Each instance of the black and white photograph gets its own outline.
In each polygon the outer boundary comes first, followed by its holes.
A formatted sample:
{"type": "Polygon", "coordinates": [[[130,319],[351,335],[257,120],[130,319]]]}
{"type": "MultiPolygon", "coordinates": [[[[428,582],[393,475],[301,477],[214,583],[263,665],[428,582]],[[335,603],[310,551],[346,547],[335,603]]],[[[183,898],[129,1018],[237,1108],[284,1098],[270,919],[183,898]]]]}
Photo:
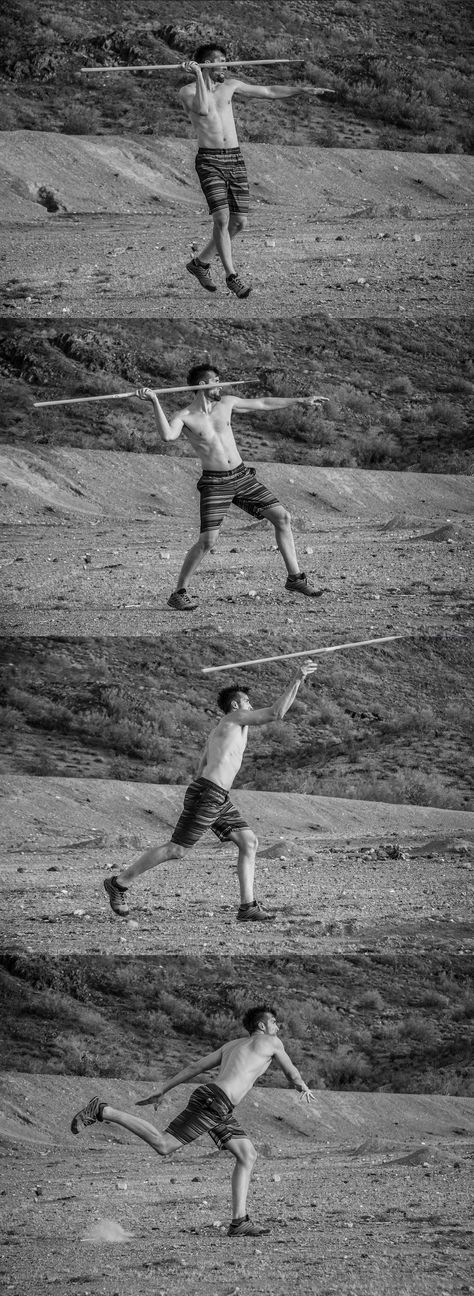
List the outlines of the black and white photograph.
{"type": "Polygon", "coordinates": [[[0,1145],[0,1274],[6,1293],[100,1296],[342,1296],[467,1296],[474,1291],[472,1206],[474,959],[473,563],[474,537],[473,165],[473,13],[466,0],[228,2],[210,10],[190,1],[12,0],[0,21],[0,478],[2,493],[2,609],[0,626],[2,847],[0,1145]]]}

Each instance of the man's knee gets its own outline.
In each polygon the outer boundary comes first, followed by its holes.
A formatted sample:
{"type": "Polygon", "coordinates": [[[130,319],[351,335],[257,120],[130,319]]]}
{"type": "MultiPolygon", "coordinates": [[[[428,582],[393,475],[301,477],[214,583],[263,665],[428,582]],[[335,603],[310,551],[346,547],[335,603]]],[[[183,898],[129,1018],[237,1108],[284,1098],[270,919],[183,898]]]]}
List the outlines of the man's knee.
{"type": "Polygon", "coordinates": [[[240,1154],[239,1158],[244,1166],[248,1169],[252,1169],[255,1164],[257,1157],[257,1152],[250,1140],[246,1139],[241,1141],[240,1148],[240,1154]]]}
{"type": "Polygon", "coordinates": [[[237,212],[232,214],[231,219],[231,225],[233,232],[237,233],[243,231],[247,227],[248,223],[248,215],[237,212]]]}
{"type": "Polygon", "coordinates": [[[287,508],[282,505],[278,505],[272,511],[270,519],[276,530],[289,528],[291,524],[291,514],[287,508]]]}
{"type": "Polygon", "coordinates": [[[258,838],[252,829],[241,829],[236,835],[236,839],[239,847],[244,849],[250,853],[256,853],[258,846],[258,838]]]}
{"type": "Polygon", "coordinates": [[[173,1135],[164,1133],[164,1134],[160,1136],[160,1146],[157,1150],[161,1156],[170,1156],[175,1151],[177,1146],[175,1137],[173,1135]]]}
{"type": "Polygon", "coordinates": [[[170,844],[171,848],[170,858],[182,859],[186,852],[186,848],[179,843],[172,840],[170,844]]]}
{"type": "Polygon", "coordinates": [[[212,213],[214,228],[218,230],[224,230],[229,227],[230,213],[228,208],[220,208],[212,213]]]}
{"type": "Polygon", "coordinates": [[[218,543],[219,535],[219,531],[201,531],[201,537],[199,537],[199,544],[201,544],[201,549],[203,553],[210,553],[210,551],[214,549],[215,544],[218,543]]]}

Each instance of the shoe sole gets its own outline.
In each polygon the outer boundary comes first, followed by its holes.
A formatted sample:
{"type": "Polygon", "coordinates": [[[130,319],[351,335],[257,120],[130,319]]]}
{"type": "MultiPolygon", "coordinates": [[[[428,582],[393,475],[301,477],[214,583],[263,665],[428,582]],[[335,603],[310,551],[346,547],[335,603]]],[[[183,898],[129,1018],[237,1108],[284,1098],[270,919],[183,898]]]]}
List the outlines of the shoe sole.
{"type": "Polygon", "coordinates": [[[169,599],[166,605],[179,612],[190,612],[197,609],[198,605],[197,603],[190,606],[184,607],[178,607],[173,603],[169,599]]]}
{"type": "Polygon", "coordinates": [[[265,923],[272,922],[276,920],[276,915],[270,915],[266,916],[258,917],[257,916],[248,918],[249,917],[241,916],[237,915],[237,921],[241,923],[265,923]]]}
{"type": "Polygon", "coordinates": [[[113,899],[107,886],[107,879],[105,879],[103,884],[107,896],[109,900],[110,906],[115,914],[120,917],[128,917],[130,912],[129,908],[127,906],[121,910],[115,907],[113,899]]]}
{"type": "Polygon", "coordinates": [[[211,285],[206,283],[202,281],[199,275],[196,270],[188,265],[186,265],[186,268],[191,275],[195,278],[203,289],[209,292],[213,293],[217,291],[217,286],[213,284],[211,285]]]}
{"type": "Polygon", "coordinates": [[[86,1121],[83,1120],[83,1116],[85,1109],[81,1109],[73,1118],[70,1125],[71,1132],[76,1135],[79,1133],[81,1128],[86,1128],[98,1121],[91,1121],[90,1119],[86,1121]]]}
{"type": "Polygon", "coordinates": [[[248,298],[252,290],[251,288],[242,293],[236,293],[227,283],[227,288],[232,295],[236,296],[238,300],[244,300],[248,298]]]}
{"type": "Polygon", "coordinates": [[[294,588],[285,584],[285,591],[294,594],[299,594],[307,597],[316,599],[322,597],[325,591],[324,590],[318,591],[310,591],[294,588]]]}

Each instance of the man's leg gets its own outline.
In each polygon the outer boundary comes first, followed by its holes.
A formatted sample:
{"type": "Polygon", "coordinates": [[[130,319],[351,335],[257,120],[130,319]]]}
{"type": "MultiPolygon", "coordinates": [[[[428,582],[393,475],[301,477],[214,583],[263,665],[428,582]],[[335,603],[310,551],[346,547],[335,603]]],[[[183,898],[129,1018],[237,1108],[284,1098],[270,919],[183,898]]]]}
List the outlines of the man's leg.
{"type": "MultiPolygon", "coordinates": [[[[236,212],[231,212],[229,217],[228,232],[231,243],[236,236],[244,230],[248,224],[248,219],[247,215],[236,212]]],[[[211,238],[201,251],[196,255],[199,262],[204,265],[208,265],[214,257],[218,253],[218,249],[215,238],[215,232],[211,238]]]]}
{"type": "Polygon", "coordinates": [[[258,839],[253,831],[248,827],[234,830],[229,839],[238,845],[239,851],[237,865],[241,905],[248,905],[254,902],[254,883],[255,861],[258,844],[258,839]]]}
{"type": "Polygon", "coordinates": [[[178,577],[177,588],[177,593],[185,590],[189,581],[206,555],[217,543],[219,536],[219,528],[201,532],[199,538],[187,553],[178,577]]]}
{"type": "Polygon", "coordinates": [[[245,1236],[257,1237],[269,1232],[269,1229],[263,1228],[252,1223],[247,1214],[247,1198],[251,1174],[257,1158],[257,1153],[249,1138],[236,1136],[227,1143],[225,1150],[231,1152],[235,1159],[235,1165],[231,1180],[232,1190],[232,1221],[228,1232],[228,1236],[238,1237],[245,1236]]]}
{"type": "Polygon", "coordinates": [[[160,1155],[165,1156],[183,1146],[172,1134],[162,1134],[150,1123],[143,1119],[116,1109],[108,1105],[103,1105],[101,1112],[101,1119],[105,1122],[112,1122],[121,1126],[146,1142],[160,1155]]]}
{"type": "Polygon", "coordinates": [[[227,1143],[226,1150],[232,1153],[235,1159],[235,1164],[231,1179],[232,1193],[232,1215],[233,1221],[246,1217],[247,1201],[250,1179],[257,1157],[256,1151],[250,1139],[236,1137],[227,1143]]]}
{"type": "Polygon", "coordinates": [[[258,844],[258,839],[253,831],[249,827],[234,829],[227,839],[237,843],[239,850],[237,866],[240,891],[240,903],[237,916],[239,921],[273,921],[275,916],[267,912],[254,897],[254,883],[255,861],[258,844]]]}
{"type": "Polygon", "coordinates": [[[129,916],[129,909],[126,892],[132,881],[141,874],[173,858],[180,859],[184,853],[184,848],[172,840],[162,846],[150,848],[132,864],[129,868],[105,878],[103,883],[112,909],[118,916],[125,918],[129,916]]]}
{"type": "Polygon", "coordinates": [[[184,847],[170,840],[162,846],[149,848],[128,868],[123,870],[115,877],[119,887],[126,888],[139,876],[146,872],[171,859],[181,859],[185,852],[184,847]]]}
{"type": "Polygon", "coordinates": [[[114,1108],[94,1098],[75,1115],[71,1123],[71,1129],[74,1134],[78,1134],[81,1128],[87,1128],[94,1123],[111,1122],[120,1125],[149,1144],[159,1155],[166,1156],[182,1146],[179,1140],[169,1133],[161,1133],[152,1124],[141,1118],[114,1108]]]}
{"type": "Polygon", "coordinates": [[[211,213],[213,222],[213,235],[206,245],[197,255],[197,259],[202,265],[207,265],[214,255],[218,255],[223,265],[226,276],[235,274],[232,257],[231,237],[229,229],[230,221],[230,214],[228,206],[219,208],[211,213]]]}
{"type": "Polygon", "coordinates": [[[298,575],[300,570],[297,557],[294,539],[291,526],[291,516],[287,509],[281,504],[276,504],[269,507],[263,514],[274,526],[277,545],[282,557],[289,575],[298,575]]]}
{"type": "Polygon", "coordinates": [[[275,535],[278,548],[283,558],[288,574],[285,588],[291,592],[300,594],[313,598],[319,598],[324,593],[324,589],[313,589],[308,583],[306,575],[299,567],[291,524],[291,515],[285,507],[279,503],[269,507],[263,514],[273,525],[275,529],[275,535]]]}

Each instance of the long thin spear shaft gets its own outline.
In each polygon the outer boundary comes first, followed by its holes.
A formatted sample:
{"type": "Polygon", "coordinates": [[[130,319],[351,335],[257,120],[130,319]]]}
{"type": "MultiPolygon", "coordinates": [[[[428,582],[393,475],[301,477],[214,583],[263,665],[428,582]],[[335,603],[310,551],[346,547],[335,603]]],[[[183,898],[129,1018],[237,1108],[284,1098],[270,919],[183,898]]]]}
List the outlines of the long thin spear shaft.
{"type": "MultiPolygon", "coordinates": [[[[184,62],[172,64],[146,65],[92,66],[85,66],[80,69],[83,73],[98,72],[139,72],[143,71],[184,69],[184,62]]],[[[248,66],[278,64],[292,64],[301,63],[302,59],[281,59],[238,60],[215,63],[207,63],[202,65],[203,68],[219,68],[224,71],[227,67],[240,66],[248,66]]]]}
{"type": "Polygon", "coordinates": [[[319,648],[309,649],[251,660],[234,662],[229,664],[202,668],[202,673],[213,673],[219,671],[232,669],[243,666],[252,666],[258,664],[299,657],[306,657],[310,658],[318,654],[326,654],[346,649],[388,642],[401,639],[402,635],[389,636],[319,648]]]}
{"type": "MultiPolygon", "coordinates": [[[[125,392],[83,397],[63,398],[54,400],[38,401],[34,402],[34,408],[69,404],[74,403],[85,403],[137,397],[141,388],[125,392]]],[[[221,387],[252,384],[260,381],[256,378],[248,379],[199,385],[198,389],[187,386],[180,386],[162,389],[152,389],[157,395],[176,392],[204,390],[213,390],[217,387],[221,387]]]]}

